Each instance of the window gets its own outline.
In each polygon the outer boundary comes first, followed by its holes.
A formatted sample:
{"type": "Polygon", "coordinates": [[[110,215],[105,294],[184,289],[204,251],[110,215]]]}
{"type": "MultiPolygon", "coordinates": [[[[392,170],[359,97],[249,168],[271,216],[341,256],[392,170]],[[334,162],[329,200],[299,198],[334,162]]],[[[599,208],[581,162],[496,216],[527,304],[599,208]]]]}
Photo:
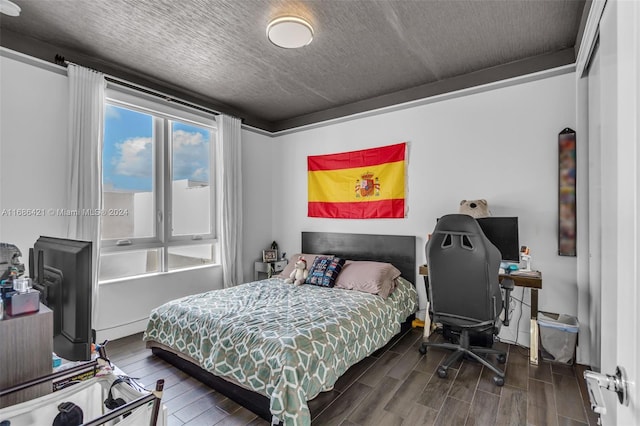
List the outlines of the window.
{"type": "Polygon", "coordinates": [[[215,122],[212,118],[181,106],[169,105],[124,91],[108,89],[104,125],[103,168],[103,211],[101,231],[100,282],[151,273],[162,272],[216,263],[214,167],[215,122]]]}

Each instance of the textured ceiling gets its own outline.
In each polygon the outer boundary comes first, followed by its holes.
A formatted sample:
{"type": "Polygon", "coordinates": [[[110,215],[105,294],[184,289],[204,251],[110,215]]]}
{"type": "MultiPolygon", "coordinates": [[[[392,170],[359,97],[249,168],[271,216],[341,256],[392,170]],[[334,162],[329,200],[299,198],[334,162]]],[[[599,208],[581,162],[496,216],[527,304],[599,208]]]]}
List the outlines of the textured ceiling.
{"type": "Polygon", "coordinates": [[[418,1],[414,0],[379,1],[361,0],[270,1],[266,0],[12,0],[23,9],[19,18],[1,17],[1,45],[51,61],[57,53],[72,61],[244,118],[247,124],[273,131],[408,100],[431,93],[424,88],[435,87],[435,92],[465,87],[465,76],[483,75],[479,82],[499,78],[502,73],[490,71],[510,69],[503,75],[522,74],[574,62],[576,42],[585,10],[585,0],[418,1]],[[264,34],[269,19],[290,13],[309,19],[315,30],[315,38],[309,46],[295,50],[281,49],[271,44],[264,34]],[[456,81],[447,87],[441,83],[456,81]]]}

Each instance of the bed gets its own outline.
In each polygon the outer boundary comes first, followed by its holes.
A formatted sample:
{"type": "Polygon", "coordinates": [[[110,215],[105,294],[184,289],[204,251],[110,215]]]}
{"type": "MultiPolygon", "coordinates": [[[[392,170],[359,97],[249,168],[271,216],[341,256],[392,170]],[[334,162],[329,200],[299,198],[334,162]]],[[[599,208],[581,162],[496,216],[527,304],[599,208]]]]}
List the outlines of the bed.
{"type": "Polygon", "coordinates": [[[397,286],[387,298],[358,291],[308,285],[294,286],[277,277],[182,298],[158,307],[152,312],[144,338],[148,347],[157,355],[246,407],[267,420],[278,420],[287,425],[309,425],[311,420],[307,402],[323,392],[331,389],[336,380],[352,366],[385,345],[408,325],[416,309],[415,274],[415,237],[303,232],[302,237],[302,252],[330,254],[355,261],[374,261],[392,263],[402,274],[403,279],[397,281],[397,286]]]}

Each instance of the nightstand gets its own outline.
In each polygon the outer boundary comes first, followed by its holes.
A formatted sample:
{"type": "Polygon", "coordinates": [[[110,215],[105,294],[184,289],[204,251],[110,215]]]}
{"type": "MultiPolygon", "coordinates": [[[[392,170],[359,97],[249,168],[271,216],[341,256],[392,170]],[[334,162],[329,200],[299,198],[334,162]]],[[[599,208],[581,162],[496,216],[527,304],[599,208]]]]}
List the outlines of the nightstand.
{"type": "Polygon", "coordinates": [[[274,275],[278,274],[283,271],[286,266],[288,262],[287,260],[278,260],[280,261],[270,262],[255,261],[254,266],[254,281],[259,280],[259,274],[262,273],[267,275],[267,279],[274,275]]]}

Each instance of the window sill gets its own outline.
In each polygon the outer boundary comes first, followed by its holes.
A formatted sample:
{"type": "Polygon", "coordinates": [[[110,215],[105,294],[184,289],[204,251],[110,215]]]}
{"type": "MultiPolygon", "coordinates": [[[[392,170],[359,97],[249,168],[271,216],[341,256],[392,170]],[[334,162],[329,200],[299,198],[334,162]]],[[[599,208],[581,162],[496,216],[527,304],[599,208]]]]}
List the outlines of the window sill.
{"type": "Polygon", "coordinates": [[[215,263],[216,264],[211,264],[180,269],[164,272],[158,272],[125,277],[116,278],[107,280],[99,281],[99,286],[120,283],[127,281],[134,281],[146,279],[153,277],[156,277],[183,273],[198,270],[210,268],[221,268],[223,265],[215,263]]]}

